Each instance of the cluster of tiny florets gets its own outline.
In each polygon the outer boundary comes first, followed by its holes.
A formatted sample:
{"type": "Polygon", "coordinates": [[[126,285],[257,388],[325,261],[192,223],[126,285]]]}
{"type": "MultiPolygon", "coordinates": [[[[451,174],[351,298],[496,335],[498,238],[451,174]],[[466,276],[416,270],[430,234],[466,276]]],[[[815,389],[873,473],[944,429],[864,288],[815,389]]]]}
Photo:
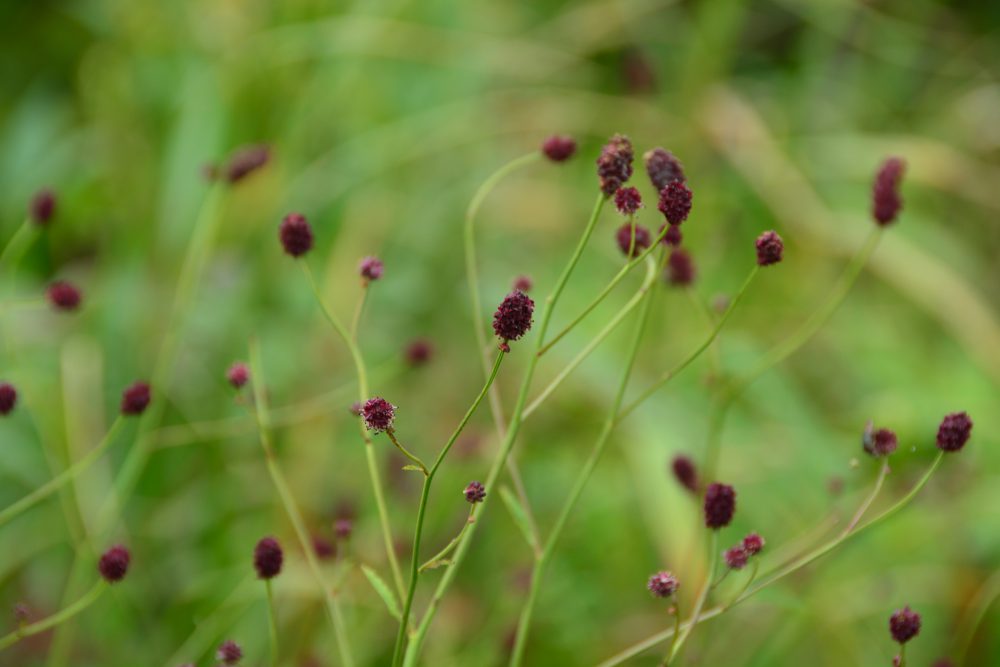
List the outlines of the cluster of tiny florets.
{"type": "Polygon", "coordinates": [[[359,264],[359,273],[365,281],[373,281],[377,280],[383,275],[384,269],[384,264],[379,258],[372,256],[367,256],[362,259],[359,264]]]}
{"type": "Polygon", "coordinates": [[[758,533],[750,533],[738,544],[728,549],[724,553],[724,559],[727,565],[730,569],[739,570],[746,566],[750,559],[762,551],[765,543],[764,539],[758,533]]]}
{"type": "Polygon", "coordinates": [[[784,246],[781,238],[775,231],[766,231],[759,236],[755,242],[757,257],[757,263],[761,266],[768,266],[780,262],[782,258],[784,246]]]}
{"type": "Polygon", "coordinates": [[[550,160],[557,163],[566,161],[575,154],[577,146],[575,140],[570,137],[562,135],[552,135],[543,142],[541,150],[544,155],[550,160]]]}
{"type": "Polygon", "coordinates": [[[151,401],[151,389],[149,384],[138,380],[123,391],[120,409],[123,415],[137,416],[142,414],[151,401]]]}
{"type": "Polygon", "coordinates": [[[98,569],[102,577],[109,583],[115,583],[123,579],[127,572],[131,559],[129,550],[120,544],[112,547],[101,556],[98,563],[98,569]]]}
{"type": "Polygon", "coordinates": [[[897,449],[898,441],[896,434],[892,430],[885,428],[874,429],[870,423],[865,429],[862,440],[863,447],[867,453],[875,457],[882,457],[890,455],[897,449]]]}
{"type": "Polygon", "coordinates": [[[632,223],[626,223],[619,228],[616,232],[616,241],[622,253],[629,257],[636,257],[651,245],[651,239],[649,231],[643,226],[632,223]]]}
{"type": "Polygon", "coordinates": [[[392,430],[396,407],[381,397],[373,397],[364,403],[361,409],[361,413],[365,424],[368,429],[377,433],[392,430]]]}
{"type": "Polygon", "coordinates": [[[278,541],[272,537],[266,537],[259,540],[254,550],[253,562],[259,578],[264,579],[271,579],[278,575],[281,571],[283,563],[283,550],[278,541]]]}
{"type": "Polygon", "coordinates": [[[477,481],[473,481],[468,484],[463,491],[466,501],[472,504],[483,502],[486,496],[486,491],[484,485],[477,481]]]}
{"type": "Polygon", "coordinates": [[[54,193],[48,189],[43,189],[34,195],[29,204],[29,216],[32,222],[43,227],[49,223],[54,215],[56,207],[56,198],[54,193]]]}
{"type": "Polygon", "coordinates": [[[894,640],[900,644],[904,644],[918,634],[921,626],[921,616],[907,606],[902,609],[896,611],[890,616],[889,623],[890,632],[894,640]]]}
{"type": "Polygon", "coordinates": [[[665,598],[669,597],[675,593],[679,587],[679,581],[670,571],[661,571],[651,576],[648,581],[647,586],[648,590],[656,597],[665,598]]]}
{"type": "Polygon", "coordinates": [[[905,163],[899,158],[892,157],[885,160],[880,166],[875,178],[873,186],[873,216],[877,224],[881,226],[887,225],[894,221],[902,207],[902,201],[899,191],[900,182],[904,173],[905,163]]]}
{"type": "Polygon", "coordinates": [[[231,640],[225,640],[219,647],[216,653],[216,658],[226,665],[236,665],[243,657],[243,652],[240,646],[231,640]]]}
{"type": "Polygon", "coordinates": [[[673,247],[680,247],[683,237],[680,226],[667,223],[660,227],[659,232],[663,244],[673,247]]]}
{"type": "Polygon", "coordinates": [[[495,333],[500,340],[505,347],[508,341],[516,341],[526,334],[531,327],[534,308],[534,301],[523,292],[519,290],[514,290],[505,297],[495,312],[493,319],[493,328],[495,333]]]}
{"type": "Polygon", "coordinates": [[[234,362],[229,368],[226,373],[226,379],[233,388],[238,389],[242,388],[249,381],[249,370],[246,364],[242,362],[234,362]]]}
{"type": "Polygon", "coordinates": [[[632,144],[628,138],[616,133],[602,149],[601,153],[596,162],[601,192],[608,197],[612,196],[631,176],[633,172],[632,164],[634,157],[632,144]]]}
{"type": "Polygon", "coordinates": [[[682,165],[676,156],[664,149],[658,147],[646,152],[643,157],[646,170],[652,184],[659,193],[670,183],[676,181],[684,182],[686,180],[682,165]]]}
{"type": "Polygon", "coordinates": [[[957,412],[945,416],[940,425],[937,433],[936,442],[938,448],[946,452],[953,452],[961,450],[970,438],[973,422],[965,412],[957,412]]]}
{"type": "Polygon", "coordinates": [[[615,192],[614,199],[615,205],[619,212],[625,215],[634,215],[642,205],[641,195],[636,187],[622,187],[615,192]]]}
{"type": "Polygon", "coordinates": [[[696,467],[692,460],[688,457],[683,455],[676,455],[671,462],[671,469],[675,478],[681,486],[693,493],[697,493],[698,487],[698,479],[696,467]]]}
{"type": "Polygon", "coordinates": [[[736,496],[734,487],[716,482],[707,485],[704,501],[704,514],[706,526],[711,529],[717,529],[727,526],[731,521],[735,512],[736,496]]]}
{"type": "Polygon", "coordinates": [[[289,213],[283,219],[279,228],[279,237],[286,254],[296,258],[305,254],[312,248],[314,241],[312,229],[305,216],[299,213],[289,213]]]}
{"type": "Polygon", "coordinates": [[[667,266],[665,272],[665,276],[668,282],[672,285],[680,287],[684,287],[690,285],[694,280],[696,273],[694,263],[689,253],[682,248],[674,248],[668,258],[667,266]]]}
{"type": "Polygon", "coordinates": [[[80,290],[69,282],[63,281],[56,281],[49,286],[46,292],[47,300],[58,310],[67,311],[71,311],[75,310],[79,307],[82,300],[82,294],[80,290]]]}
{"type": "Polygon", "coordinates": [[[428,339],[419,338],[413,340],[408,343],[404,351],[404,357],[407,364],[412,367],[422,366],[430,361],[434,352],[433,344],[428,339]]]}
{"type": "Polygon", "coordinates": [[[5,416],[12,412],[17,402],[17,392],[14,386],[6,382],[0,383],[0,415],[5,416]]]}
{"type": "Polygon", "coordinates": [[[684,182],[675,180],[668,183],[660,190],[658,208],[669,224],[678,225],[682,223],[687,219],[692,207],[693,193],[684,182]]]}

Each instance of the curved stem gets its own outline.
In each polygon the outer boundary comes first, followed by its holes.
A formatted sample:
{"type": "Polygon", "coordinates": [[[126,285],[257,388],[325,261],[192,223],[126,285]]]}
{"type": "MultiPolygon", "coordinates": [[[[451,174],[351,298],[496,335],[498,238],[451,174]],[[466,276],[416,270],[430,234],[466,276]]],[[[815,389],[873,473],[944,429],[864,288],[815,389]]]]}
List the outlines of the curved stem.
{"type": "Polygon", "coordinates": [[[265,585],[268,609],[269,627],[270,651],[271,667],[278,667],[279,661],[278,636],[277,628],[276,611],[273,595],[271,579],[265,579],[265,585]]]}
{"type": "Polygon", "coordinates": [[[724,612],[734,605],[739,598],[743,595],[756,578],[759,571],[759,565],[760,561],[759,558],[754,558],[751,572],[749,577],[739,591],[729,603],[723,607],[722,611],[724,612]]]}
{"type": "Polygon", "coordinates": [[[360,322],[369,292],[369,284],[366,280],[362,286],[362,291],[355,308],[351,323],[350,334],[352,340],[357,346],[357,339],[360,322]]]}
{"type": "Polygon", "coordinates": [[[447,545],[434,556],[429,559],[419,568],[419,572],[436,567],[441,564],[441,562],[457,545],[465,533],[469,525],[474,522],[475,505],[474,504],[472,510],[462,528],[456,537],[451,540],[447,545]]]}
{"type": "Polygon", "coordinates": [[[890,470],[888,459],[885,459],[881,466],[874,487],[872,491],[856,512],[841,534],[842,537],[854,530],[880,492],[886,477],[890,470]]]}
{"type": "Polygon", "coordinates": [[[422,472],[425,476],[429,475],[428,469],[421,459],[407,450],[399,441],[396,436],[394,430],[391,429],[386,431],[387,436],[393,444],[402,454],[416,465],[422,472]]]}
{"type": "Polygon", "coordinates": [[[4,525],[49,496],[74,479],[96,462],[112,443],[124,422],[124,418],[120,414],[115,420],[100,443],[74,464],[42,486],[0,512],[0,526],[4,525]]]}
{"type": "Polygon", "coordinates": [[[664,661],[664,667],[666,667],[676,658],[698,621],[707,599],[718,560],[718,531],[714,530],[711,532],[709,562],[705,581],[695,604],[690,620],[685,626],[681,634],[672,645],[671,650],[664,661]]]}
{"type": "Polygon", "coordinates": [[[48,630],[70,619],[86,609],[100,597],[109,586],[104,580],[98,580],[92,588],[82,597],[71,605],[49,617],[28,625],[19,628],[0,639],[0,652],[24,638],[32,636],[48,630]]]}

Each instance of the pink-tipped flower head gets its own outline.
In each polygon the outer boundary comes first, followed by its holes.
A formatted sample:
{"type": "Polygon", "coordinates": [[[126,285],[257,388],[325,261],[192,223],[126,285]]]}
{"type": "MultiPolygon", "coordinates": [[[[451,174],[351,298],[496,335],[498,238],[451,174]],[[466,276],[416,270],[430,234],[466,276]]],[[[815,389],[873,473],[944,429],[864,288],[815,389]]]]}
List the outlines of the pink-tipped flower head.
{"type": "Polygon", "coordinates": [[[742,544],[743,549],[751,556],[755,555],[761,552],[765,545],[765,540],[757,533],[750,533],[743,539],[742,544]]]}
{"type": "Polygon", "coordinates": [[[706,527],[716,530],[726,526],[731,522],[735,511],[736,503],[736,492],[732,486],[714,482],[707,486],[704,501],[704,514],[706,527]]]}
{"type": "Polygon", "coordinates": [[[426,339],[421,338],[414,340],[407,344],[404,353],[405,360],[408,365],[412,367],[416,367],[424,365],[430,361],[433,356],[434,348],[431,342],[426,339]]]}
{"type": "Polygon", "coordinates": [[[902,644],[907,642],[918,634],[921,626],[921,616],[907,606],[902,609],[897,610],[890,616],[889,623],[890,632],[893,638],[897,643],[902,644]]]}
{"type": "Polygon", "coordinates": [[[249,370],[246,364],[242,362],[235,362],[228,368],[226,375],[227,380],[233,388],[238,389],[242,388],[249,381],[249,370]]]}
{"type": "Polygon", "coordinates": [[[681,486],[693,493],[697,493],[698,487],[698,479],[696,467],[694,463],[689,457],[682,455],[676,455],[671,462],[671,469],[675,478],[681,486]]]}
{"type": "Polygon", "coordinates": [[[283,550],[278,541],[272,537],[266,537],[259,540],[254,550],[253,562],[259,578],[264,579],[271,579],[277,576],[281,571],[283,563],[283,550]]]}
{"type": "Polygon", "coordinates": [[[392,429],[394,420],[396,407],[381,397],[373,397],[364,403],[362,407],[362,415],[365,424],[368,429],[376,433],[387,431],[392,429]]]}
{"type": "Polygon", "coordinates": [[[689,286],[693,282],[696,275],[696,270],[693,260],[688,252],[682,248],[676,248],[671,251],[665,272],[665,276],[667,280],[672,286],[683,287],[689,286]]]}
{"type": "Polygon", "coordinates": [[[629,180],[633,172],[632,164],[634,157],[633,147],[629,139],[625,135],[615,134],[603,148],[596,162],[600,188],[606,197],[610,197],[629,180]]]}
{"type": "Polygon", "coordinates": [[[82,300],[82,294],[80,290],[69,282],[63,281],[56,281],[49,286],[46,293],[47,298],[51,305],[58,310],[68,312],[78,309],[82,300]]]}
{"type": "Polygon", "coordinates": [[[472,504],[483,502],[486,496],[486,491],[484,485],[477,481],[473,481],[468,484],[463,491],[466,501],[472,504]]]}
{"type": "Polygon", "coordinates": [[[651,239],[649,231],[643,226],[632,223],[626,223],[619,228],[616,232],[616,240],[621,252],[627,256],[634,258],[651,245],[651,239]]]}
{"type": "Polygon", "coordinates": [[[614,199],[616,207],[621,214],[626,215],[634,215],[642,205],[641,193],[634,187],[622,187],[615,192],[614,199]]]}
{"type": "Polygon", "coordinates": [[[227,665],[236,665],[243,657],[243,652],[240,646],[231,640],[225,640],[219,647],[216,653],[216,659],[227,665]]]}
{"type": "Polygon", "coordinates": [[[312,228],[304,215],[297,213],[289,213],[283,219],[279,228],[279,238],[286,253],[291,256],[297,258],[302,256],[309,252],[313,246],[314,240],[312,228]]]}
{"type": "Polygon", "coordinates": [[[749,560],[750,555],[741,544],[726,550],[723,555],[728,568],[735,570],[739,570],[746,566],[749,560]]]}
{"type": "Polygon", "coordinates": [[[514,281],[512,286],[514,290],[520,291],[526,293],[532,290],[533,284],[532,279],[526,275],[519,275],[514,281]]]}
{"type": "Polygon", "coordinates": [[[335,536],[341,540],[346,540],[350,538],[353,530],[353,521],[349,518],[339,518],[334,523],[333,527],[335,536]]]}
{"type": "Polygon", "coordinates": [[[658,208],[665,217],[668,223],[674,225],[679,225],[687,219],[692,207],[693,194],[689,187],[683,181],[670,181],[660,191],[658,208]]]}
{"type": "Polygon", "coordinates": [[[938,448],[946,452],[955,452],[961,450],[970,438],[973,422],[965,411],[946,415],[940,424],[937,434],[936,443],[938,448]]]}
{"type": "Polygon", "coordinates": [[[102,577],[109,583],[115,583],[123,579],[127,573],[130,562],[130,552],[124,546],[116,545],[107,550],[101,557],[98,563],[98,569],[102,577]]]}
{"type": "Polygon", "coordinates": [[[531,327],[534,308],[534,301],[524,293],[518,290],[514,290],[505,297],[495,312],[493,319],[493,330],[504,346],[510,341],[516,341],[525,335],[531,327]]]}
{"type": "Polygon", "coordinates": [[[659,228],[659,233],[662,237],[661,242],[666,245],[672,247],[680,247],[683,238],[680,225],[675,225],[667,223],[659,228]]]}
{"type": "Polygon", "coordinates": [[[128,416],[137,416],[143,413],[151,401],[151,389],[149,383],[138,381],[128,387],[123,391],[120,409],[122,414],[128,416]]]}
{"type": "Polygon", "coordinates": [[[384,269],[384,265],[382,261],[376,257],[372,256],[367,256],[360,261],[359,266],[359,272],[362,278],[368,282],[377,280],[383,275],[384,269]]]}
{"type": "Polygon", "coordinates": [[[896,434],[892,430],[884,428],[875,429],[870,421],[865,430],[862,438],[862,442],[864,450],[873,457],[883,457],[891,454],[897,449],[898,441],[896,434]]]}
{"type": "Polygon", "coordinates": [[[678,159],[669,151],[658,147],[646,152],[643,157],[646,170],[651,182],[658,192],[662,191],[669,183],[676,181],[684,182],[686,180],[682,165],[678,159]]]}
{"type": "Polygon", "coordinates": [[[575,140],[568,136],[560,135],[552,135],[543,142],[541,149],[543,154],[550,160],[557,163],[565,162],[575,154],[577,146],[575,140]]]}
{"type": "Polygon", "coordinates": [[[647,585],[648,590],[656,597],[665,598],[672,596],[679,589],[679,581],[670,571],[660,571],[649,578],[647,585]]]}
{"type": "Polygon", "coordinates": [[[17,402],[17,392],[14,386],[6,382],[0,383],[0,416],[5,416],[12,412],[17,402]]]}
{"type": "Polygon", "coordinates": [[[235,184],[266,165],[270,159],[270,148],[265,145],[252,145],[239,148],[231,157],[225,168],[225,178],[231,184],[235,184]]]}
{"type": "Polygon", "coordinates": [[[51,220],[55,213],[57,200],[54,192],[48,189],[43,189],[35,194],[32,198],[29,204],[29,217],[34,224],[41,226],[46,226],[51,220]]]}
{"type": "Polygon", "coordinates": [[[879,226],[886,226],[894,221],[902,207],[902,201],[899,191],[900,184],[905,168],[905,163],[900,158],[892,157],[885,160],[880,166],[875,178],[873,186],[873,218],[879,226]]]}
{"type": "Polygon", "coordinates": [[[767,266],[778,263],[782,260],[783,252],[783,242],[780,236],[774,231],[766,231],[757,238],[755,242],[758,266],[767,266]]]}

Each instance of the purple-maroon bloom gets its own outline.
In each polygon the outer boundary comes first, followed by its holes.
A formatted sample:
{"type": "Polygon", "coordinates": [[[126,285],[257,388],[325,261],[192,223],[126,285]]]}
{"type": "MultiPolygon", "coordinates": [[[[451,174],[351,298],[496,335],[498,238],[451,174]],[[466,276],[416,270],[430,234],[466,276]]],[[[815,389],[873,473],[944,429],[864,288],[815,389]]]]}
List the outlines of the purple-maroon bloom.
{"type": "Polygon", "coordinates": [[[665,273],[669,283],[675,286],[681,287],[685,287],[691,284],[694,280],[696,273],[694,263],[689,253],[682,248],[674,248],[669,256],[665,273]]]}
{"type": "Polygon", "coordinates": [[[617,190],[614,197],[615,204],[620,213],[624,215],[633,215],[642,205],[641,195],[635,187],[622,187],[617,190]]]}
{"type": "Polygon", "coordinates": [[[532,279],[526,275],[521,275],[516,277],[512,286],[514,290],[520,291],[526,293],[532,289],[533,285],[532,279]]]}
{"type": "Polygon", "coordinates": [[[646,152],[643,157],[646,170],[651,182],[659,193],[669,184],[674,181],[684,182],[686,180],[682,165],[678,159],[669,151],[658,147],[646,152]]]}
{"type": "Polygon", "coordinates": [[[736,500],[736,493],[734,487],[716,482],[707,485],[704,502],[704,513],[706,526],[711,529],[719,529],[728,525],[731,521],[735,512],[736,500]]]}
{"type": "Polygon", "coordinates": [[[392,430],[396,407],[381,397],[374,397],[366,401],[362,408],[362,414],[366,427],[370,430],[376,433],[392,430]]]}
{"type": "Polygon", "coordinates": [[[117,545],[112,547],[102,555],[98,563],[98,569],[102,577],[109,583],[115,583],[123,579],[127,572],[130,561],[130,554],[127,548],[121,545],[117,545]]]}
{"type": "Polygon", "coordinates": [[[350,538],[353,530],[353,521],[349,518],[339,518],[334,523],[333,527],[335,536],[341,540],[346,540],[350,538]]]}
{"type": "Polygon", "coordinates": [[[661,571],[651,576],[648,581],[647,586],[648,590],[656,597],[665,598],[669,597],[675,593],[679,587],[679,581],[670,571],[661,571]]]}
{"type": "Polygon", "coordinates": [[[382,275],[384,271],[384,265],[382,261],[376,257],[372,256],[367,256],[360,261],[359,266],[359,272],[362,278],[366,281],[374,281],[379,279],[382,275]]]}
{"type": "Polygon", "coordinates": [[[44,226],[48,224],[54,215],[56,207],[56,197],[53,191],[47,189],[43,189],[35,194],[32,198],[29,205],[29,216],[32,222],[40,226],[44,226]]]}
{"type": "Polygon", "coordinates": [[[219,647],[216,653],[216,658],[226,665],[237,665],[243,656],[243,652],[240,646],[231,640],[225,640],[219,647]]]}
{"type": "Polygon", "coordinates": [[[774,231],[766,231],[757,238],[755,242],[758,266],[766,266],[775,264],[781,261],[783,254],[783,242],[780,236],[774,231]]]}
{"type": "Polygon", "coordinates": [[[543,142],[541,149],[544,155],[552,161],[558,163],[566,161],[575,154],[577,146],[576,141],[570,137],[562,135],[552,135],[543,142]]]}
{"type": "Polygon", "coordinates": [[[283,563],[283,551],[278,541],[272,537],[264,537],[257,544],[254,550],[253,562],[259,578],[264,579],[271,579],[278,575],[281,571],[283,563]]]}
{"type": "Polygon", "coordinates": [[[658,208],[670,224],[678,225],[686,221],[692,207],[693,194],[689,187],[682,181],[671,181],[660,190],[658,208]]]}
{"type": "Polygon", "coordinates": [[[363,407],[362,403],[358,401],[354,401],[349,408],[349,412],[357,416],[361,416],[363,407]]]}
{"type": "Polygon", "coordinates": [[[482,502],[486,496],[486,491],[484,485],[477,481],[473,481],[467,485],[463,491],[465,498],[470,504],[474,504],[482,502]]]}
{"type": "Polygon", "coordinates": [[[49,286],[46,293],[47,298],[54,308],[63,311],[73,311],[78,308],[82,300],[82,294],[80,290],[69,282],[63,281],[56,281],[49,286]]]}
{"type": "Polygon", "coordinates": [[[680,246],[683,238],[680,226],[667,223],[659,228],[659,232],[662,236],[661,242],[667,246],[678,247],[680,246]],[[666,232],[663,231],[666,226],[666,232]]]}
{"type": "Polygon", "coordinates": [[[918,634],[921,626],[921,616],[907,606],[902,609],[894,612],[889,619],[889,626],[891,635],[896,642],[903,644],[910,640],[918,634]]]}
{"type": "Polygon", "coordinates": [[[758,554],[763,548],[765,544],[765,540],[757,533],[750,533],[743,539],[742,544],[743,549],[751,556],[758,554]]]}
{"type": "Polygon", "coordinates": [[[514,290],[505,297],[495,312],[493,319],[493,328],[496,334],[501,340],[504,347],[508,341],[516,341],[528,332],[531,326],[534,307],[534,301],[524,293],[518,290],[514,290]]]}
{"type": "Polygon", "coordinates": [[[289,213],[283,219],[279,228],[279,238],[286,253],[291,256],[297,258],[305,254],[313,247],[314,239],[312,229],[305,216],[299,213],[289,213]]]}
{"type": "Polygon", "coordinates": [[[405,359],[407,364],[412,367],[421,366],[429,362],[433,355],[434,349],[430,341],[426,339],[420,338],[414,340],[407,344],[404,353],[405,359]]]}
{"type": "Polygon", "coordinates": [[[314,552],[320,560],[328,560],[334,558],[337,553],[337,548],[335,543],[319,535],[312,537],[312,543],[314,552]]]}
{"type": "Polygon", "coordinates": [[[606,197],[611,197],[631,176],[633,172],[632,164],[634,157],[632,144],[628,138],[616,133],[603,148],[599,157],[596,162],[600,188],[606,197]]]}
{"type": "Polygon", "coordinates": [[[970,438],[973,422],[965,411],[946,415],[939,426],[936,440],[938,448],[946,452],[953,452],[961,450],[970,438]]]}
{"type": "Polygon", "coordinates": [[[149,404],[151,399],[151,389],[149,383],[138,381],[128,387],[123,391],[120,409],[122,414],[127,416],[130,415],[134,416],[141,415],[149,404]]]}
{"type": "Polygon", "coordinates": [[[750,555],[741,544],[728,549],[724,553],[724,559],[728,568],[735,570],[739,570],[746,566],[749,560],[750,555]]]}
{"type": "Polygon", "coordinates": [[[234,362],[227,371],[226,377],[231,386],[237,389],[241,388],[249,381],[249,371],[247,365],[242,362],[234,362]]]}
{"type": "Polygon", "coordinates": [[[689,457],[682,455],[676,455],[671,462],[671,468],[674,476],[681,485],[693,493],[697,493],[698,485],[697,469],[694,463],[689,457]]]}
{"type": "Polygon", "coordinates": [[[897,449],[898,441],[896,434],[892,430],[884,428],[873,430],[870,427],[866,429],[863,439],[863,445],[866,452],[875,457],[883,457],[891,454],[897,449]]]}
{"type": "Polygon", "coordinates": [[[15,407],[17,400],[17,392],[14,386],[6,382],[0,383],[0,415],[5,416],[9,414],[15,407]]]}
{"type": "Polygon", "coordinates": [[[650,233],[645,227],[632,223],[626,223],[619,228],[616,233],[616,239],[619,247],[624,255],[635,258],[644,250],[650,246],[651,240],[650,233]]]}
{"type": "Polygon", "coordinates": [[[265,145],[253,145],[239,148],[231,157],[225,169],[226,180],[231,184],[235,184],[267,164],[270,159],[270,148],[265,145]]]}
{"type": "Polygon", "coordinates": [[[873,186],[873,217],[878,225],[885,226],[894,221],[902,207],[902,200],[898,190],[905,168],[905,163],[900,158],[892,157],[885,160],[880,167],[876,175],[873,186]]]}

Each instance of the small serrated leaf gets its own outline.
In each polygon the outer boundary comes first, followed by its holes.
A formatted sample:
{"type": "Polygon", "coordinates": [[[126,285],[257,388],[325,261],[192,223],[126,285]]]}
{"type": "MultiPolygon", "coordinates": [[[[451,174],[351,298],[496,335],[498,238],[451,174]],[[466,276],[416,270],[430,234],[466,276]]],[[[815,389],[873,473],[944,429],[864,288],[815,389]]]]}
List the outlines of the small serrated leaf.
{"type": "Polygon", "coordinates": [[[512,491],[506,486],[500,487],[500,494],[501,498],[528,544],[532,549],[537,550],[538,547],[535,540],[525,511],[519,500],[515,497],[512,491]]]}
{"type": "Polygon", "coordinates": [[[399,621],[402,616],[399,605],[398,600],[384,580],[371,568],[366,565],[361,565],[362,570],[369,582],[385,603],[390,614],[399,621]]]}

